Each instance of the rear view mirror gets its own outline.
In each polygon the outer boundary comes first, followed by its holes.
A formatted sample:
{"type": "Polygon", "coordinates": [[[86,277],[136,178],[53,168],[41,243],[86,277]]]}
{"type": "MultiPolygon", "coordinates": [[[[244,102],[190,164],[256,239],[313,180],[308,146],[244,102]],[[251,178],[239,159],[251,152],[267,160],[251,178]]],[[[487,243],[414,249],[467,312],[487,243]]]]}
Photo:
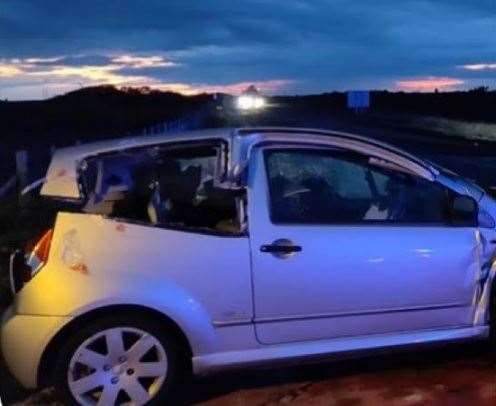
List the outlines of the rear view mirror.
{"type": "Polygon", "coordinates": [[[453,225],[460,226],[473,227],[477,226],[478,210],[478,206],[476,201],[471,197],[463,195],[458,195],[453,198],[451,208],[451,216],[453,225]]]}

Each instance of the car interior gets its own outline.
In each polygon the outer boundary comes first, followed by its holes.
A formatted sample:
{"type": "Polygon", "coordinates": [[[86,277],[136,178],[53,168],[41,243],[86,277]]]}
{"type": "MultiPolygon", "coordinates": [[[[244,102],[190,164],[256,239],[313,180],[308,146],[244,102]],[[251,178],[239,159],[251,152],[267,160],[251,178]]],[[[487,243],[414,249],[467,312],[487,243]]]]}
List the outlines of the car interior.
{"type": "Polygon", "coordinates": [[[85,212],[96,214],[159,226],[207,230],[231,234],[240,233],[242,228],[238,213],[239,206],[244,204],[244,193],[221,188],[215,183],[218,148],[210,146],[178,149],[170,149],[150,148],[132,152],[123,152],[96,157],[86,162],[82,177],[86,195],[85,212]]]}
{"type": "Polygon", "coordinates": [[[441,223],[449,221],[449,207],[450,195],[447,189],[405,171],[392,169],[380,165],[376,162],[372,165],[367,157],[354,155],[350,157],[338,154],[334,156],[326,156],[314,151],[296,152],[282,152],[270,152],[267,158],[271,199],[271,213],[273,221],[283,223],[313,223],[317,224],[389,222],[398,223],[441,223]]]}

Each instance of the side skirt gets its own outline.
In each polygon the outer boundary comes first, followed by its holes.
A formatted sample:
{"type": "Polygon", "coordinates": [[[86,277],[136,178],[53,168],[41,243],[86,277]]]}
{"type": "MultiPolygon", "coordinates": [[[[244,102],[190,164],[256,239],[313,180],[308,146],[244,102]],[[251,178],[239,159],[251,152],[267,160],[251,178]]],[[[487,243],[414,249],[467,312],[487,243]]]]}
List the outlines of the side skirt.
{"type": "Polygon", "coordinates": [[[193,370],[195,374],[205,374],[227,369],[255,366],[262,366],[266,364],[283,363],[295,359],[305,359],[320,358],[345,353],[358,351],[375,350],[392,347],[417,346],[425,344],[482,339],[489,337],[489,326],[474,326],[460,328],[411,332],[354,337],[347,337],[328,340],[323,340],[275,345],[268,345],[253,349],[222,352],[193,357],[193,370]]]}

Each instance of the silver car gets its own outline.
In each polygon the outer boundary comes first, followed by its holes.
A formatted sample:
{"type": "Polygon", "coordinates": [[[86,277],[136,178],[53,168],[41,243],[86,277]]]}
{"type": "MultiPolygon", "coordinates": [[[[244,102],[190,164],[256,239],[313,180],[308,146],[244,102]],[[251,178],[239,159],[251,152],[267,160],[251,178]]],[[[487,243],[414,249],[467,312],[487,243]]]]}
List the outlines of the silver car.
{"type": "Polygon", "coordinates": [[[384,143],[350,134],[305,129],[255,128],[251,129],[224,129],[100,142],[58,150],[53,157],[40,194],[59,200],[61,208],[53,225],[28,252],[17,252],[11,258],[11,282],[15,300],[2,319],[1,342],[4,358],[15,377],[28,389],[53,384],[69,404],[98,405],[163,403],[171,399],[186,377],[237,367],[256,366],[389,347],[485,338],[490,337],[493,296],[496,202],[477,186],[450,172],[384,143]]]}

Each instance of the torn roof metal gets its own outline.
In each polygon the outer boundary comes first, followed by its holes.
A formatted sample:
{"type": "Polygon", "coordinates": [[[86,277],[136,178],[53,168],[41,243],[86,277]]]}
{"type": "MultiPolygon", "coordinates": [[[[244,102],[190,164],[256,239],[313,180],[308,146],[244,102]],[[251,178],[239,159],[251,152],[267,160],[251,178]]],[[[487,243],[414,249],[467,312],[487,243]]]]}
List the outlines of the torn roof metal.
{"type": "Polygon", "coordinates": [[[223,129],[196,131],[173,134],[164,134],[149,136],[113,139],[58,149],[54,154],[50,163],[40,194],[46,196],[58,197],[72,199],[78,199],[82,196],[79,189],[78,176],[78,169],[79,165],[84,159],[101,154],[136,148],[176,142],[215,139],[221,138],[230,141],[233,129],[223,129]]]}
{"type": "Polygon", "coordinates": [[[108,140],[59,149],[54,154],[41,190],[41,195],[71,199],[77,199],[82,198],[78,180],[78,169],[80,164],[84,159],[101,154],[142,147],[189,141],[201,141],[217,139],[224,140],[229,146],[228,173],[235,177],[245,167],[253,148],[258,145],[269,143],[282,143],[331,146],[345,148],[391,160],[401,165],[406,166],[425,177],[434,177],[439,172],[428,163],[400,149],[373,139],[357,135],[340,132],[300,128],[268,127],[241,128],[240,129],[226,128],[193,131],[175,134],[166,134],[108,140]]]}

